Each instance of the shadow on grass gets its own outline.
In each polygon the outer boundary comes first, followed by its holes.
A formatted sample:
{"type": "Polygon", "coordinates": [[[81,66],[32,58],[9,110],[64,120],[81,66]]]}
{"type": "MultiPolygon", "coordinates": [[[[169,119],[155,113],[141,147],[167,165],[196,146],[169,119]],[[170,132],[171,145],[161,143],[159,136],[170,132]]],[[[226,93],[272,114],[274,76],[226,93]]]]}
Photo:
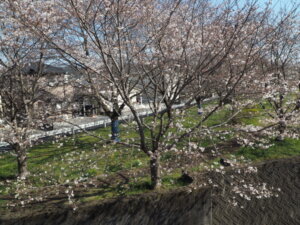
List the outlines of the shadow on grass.
{"type": "Polygon", "coordinates": [[[16,180],[17,178],[17,176],[15,175],[0,175],[0,181],[4,181],[8,180],[12,181],[10,180],[16,180]]]}

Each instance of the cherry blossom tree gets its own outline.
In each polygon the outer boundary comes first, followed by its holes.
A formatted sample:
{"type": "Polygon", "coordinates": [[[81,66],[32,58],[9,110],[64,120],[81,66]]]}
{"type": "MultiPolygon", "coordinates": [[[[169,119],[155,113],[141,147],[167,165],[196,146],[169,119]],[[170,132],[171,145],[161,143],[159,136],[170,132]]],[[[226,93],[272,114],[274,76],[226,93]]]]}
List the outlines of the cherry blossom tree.
{"type": "Polygon", "coordinates": [[[297,65],[299,62],[299,52],[300,36],[299,25],[297,22],[295,13],[290,12],[287,19],[282,22],[279,27],[274,33],[269,41],[269,45],[267,50],[267,54],[261,66],[264,77],[263,99],[267,102],[262,104],[263,109],[266,110],[268,115],[276,127],[278,133],[276,137],[277,140],[283,140],[285,136],[293,135],[293,133],[286,132],[289,125],[292,126],[299,123],[299,111],[300,107],[299,84],[300,77],[297,65]]]}
{"type": "Polygon", "coordinates": [[[275,140],[282,141],[285,137],[298,138],[299,110],[300,105],[299,96],[299,71],[298,67],[299,59],[299,47],[300,39],[298,22],[297,5],[290,10],[281,12],[280,15],[275,15],[273,19],[271,15],[264,33],[268,32],[263,51],[260,59],[256,66],[255,75],[251,81],[256,84],[252,88],[255,94],[252,98],[260,105],[260,109],[266,118],[262,127],[248,127],[243,129],[251,134],[245,145],[252,145],[256,142],[268,149],[270,140],[274,137],[275,140]]]}
{"type": "Polygon", "coordinates": [[[11,12],[1,7],[0,26],[0,74],[1,117],[4,121],[5,127],[1,128],[0,137],[1,141],[9,143],[15,152],[18,164],[18,175],[21,179],[25,179],[29,173],[27,166],[27,150],[32,144],[30,137],[33,131],[38,125],[41,116],[34,109],[34,105],[38,99],[40,91],[43,85],[39,81],[42,75],[43,65],[45,58],[46,60],[47,45],[37,38],[30,36],[30,33],[19,26],[15,23],[11,12]],[[28,72],[31,63],[35,63],[37,67],[37,71],[33,73],[28,72]]]}
{"type": "Polygon", "coordinates": [[[122,89],[130,99],[131,101],[139,94],[137,89],[138,79],[136,75],[139,71],[135,58],[144,50],[148,42],[152,41],[152,37],[143,37],[143,25],[153,10],[155,10],[155,1],[134,1],[130,2],[118,1],[77,1],[21,1],[19,2],[7,1],[9,6],[16,14],[21,24],[25,27],[29,27],[35,35],[47,41],[55,49],[59,52],[64,60],[83,72],[96,100],[103,109],[106,115],[109,116],[112,122],[112,139],[118,142],[118,119],[125,105],[123,100],[118,92],[118,88],[122,89]]]}
{"type": "MultiPolygon", "coordinates": [[[[16,22],[46,42],[61,55],[65,61],[84,70],[86,79],[98,102],[112,121],[112,138],[117,141],[117,131],[118,117],[125,106],[129,108],[134,118],[138,135],[139,147],[150,159],[151,181],[153,188],[161,188],[161,166],[160,157],[166,150],[176,150],[179,143],[186,139],[203,131],[210,132],[219,125],[208,127],[203,125],[210,117],[223,108],[225,103],[235,103],[235,109],[249,103],[242,98],[238,99],[240,103],[232,100],[236,94],[240,94],[256,74],[254,66],[261,57],[269,34],[275,32],[266,28],[269,12],[268,6],[260,10],[256,2],[247,3],[242,6],[233,0],[218,4],[211,4],[204,0],[191,0],[187,1],[177,0],[158,1],[152,0],[143,1],[75,0],[29,1],[25,0],[4,0],[8,8],[12,11],[16,22]],[[191,107],[194,100],[201,101],[202,97],[208,94],[218,93],[218,103],[206,110],[203,115],[198,117],[196,124],[191,127],[183,126],[182,119],[183,110],[191,107]],[[137,105],[132,101],[136,95],[143,95],[147,100],[152,119],[150,123],[140,117],[137,105]],[[182,110],[176,109],[176,104],[180,98],[184,104],[182,110]]],[[[237,113],[233,113],[223,124],[233,118],[237,113]]]]}
{"type": "MultiPolygon", "coordinates": [[[[166,27],[163,23],[163,32],[149,46],[142,59],[143,71],[140,81],[145,91],[143,95],[152,100],[148,105],[152,112],[152,120],[150,124],[140,118],[133,104],[127,100],[126,93],[119,89],[120,94],[134,115],[140,138],[140,147],[150,158],[150,167],[152,186],[158,189],[161,185],[161,169],[160,158],[162,153],[171,149],[176,150],[178,143],[202,130],[211,128],[204,127],[203,123],[222,108],[224,104],[232,94],[249,80],[254,64],[259,58],[259,53],[262,48],[261,44],[266,37],[259,34],[267,20],[267,11],[257,11],[255,5],[250,4],[240,10],[227,12],[228,5],[210,6],[205,2],[191,2],[178,5],[178,10],[167,5],[166,10],[171,16],[166,27]],[[201,85],[195,90],[195,83],[203,82],[203,85],[216,82],[225,87],[219,95],[219,103],[204,114],[193,127],[184,127],[176,113],[176,99],[181,98],[184,103],[183,109],[190,107],[192,101],[200,96],[205,95],[205,90],[201,85]],[[233,64],[237,67],[232,71],[223,69],[233,64]],[[207,20],[201,21],[204,12],[207,20]],[[223,18],[228,18],[228,21],[223,22],[223,18]],[[186,90],[193,90],[192,93],[186,90]],[[172,129],[176,129],[175,133],[172,129]]],[[[148,30],[158,34],[161,29],[159,21],[155,21],[155,26],[151,24],[148,30]]],[[[249,102],[239,105],[241,107],[249,102]]],[[[227,121],[234,117],[233,114],[227,121]]]]}

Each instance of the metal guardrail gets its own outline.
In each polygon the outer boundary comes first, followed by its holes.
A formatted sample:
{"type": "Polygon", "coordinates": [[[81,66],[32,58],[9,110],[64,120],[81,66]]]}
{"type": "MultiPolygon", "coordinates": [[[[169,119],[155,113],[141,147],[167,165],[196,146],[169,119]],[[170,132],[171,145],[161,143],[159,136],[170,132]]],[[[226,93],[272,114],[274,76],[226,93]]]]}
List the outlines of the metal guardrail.
{"type": "MultiPolygon", "coordinates": [[[[46,139],[44,138],[54,137],[58,135],[64,135],[69,134],[78,133],[82,131],[82,129],[87,129],[92,130],[105,127],[110,126],[111,123],[109,118],[105,118],[100,120],[83,124],[80,124],[75,126],[70,124],[72,126],[70,127],[64,127],[62,128],[49,131],[40,131],[40,133],[30,135],[30,138],[33,140],[46,139]]],[[[0,142],[0,153],[2,150],[2,152],[10,150],[11,148],[9,144],[4,142],[0,142]]],[[[128,120],[129,119],[133,119],[133,115],[124,115],[119,118],[120,121],[128,120]]],[[[139,113],[139,116],[147,116],[151,113],[148,112],[151,110],[147,110],[139,113]]]]}
{"type": "MultiPolygon", "coordinates": [[[[83,124],[70,127],[66,127],[49,131],[41,131],[40,133],[31,135],[30,138],[34,140],[50,138],[50,137],[54,137],[60,135],[66,135],[75,133],[79,133],[82,129],[85,129],[92,130],[109,126],[111,123],[108,117],[100,120],[83,124]]],[[[4,142],[0,142],[0,153],[5,152],[11,150],[11,148],[9,144],[4,142]]],[[[149,109],[143,111],[137,114],[141,117],[145,117],[149,116],[154,113],[149,109]]],[[[127,120],[135,118],[133,117],[135,116],[129,114],[127,115],[121,116],[119,119],[121,122],[127,120]]],[[[174,105],[173,108],[176,109],[184,107],[185,105],[183,102],[182,104],[174,105]]],[[[209,101],[217,99],[215,98],[211,98],[206,100],[203,102],[207,102],[209,101]]],[[[160,110],[162,111],[166,108],[164,106],[164,108],[160,110]]]]}

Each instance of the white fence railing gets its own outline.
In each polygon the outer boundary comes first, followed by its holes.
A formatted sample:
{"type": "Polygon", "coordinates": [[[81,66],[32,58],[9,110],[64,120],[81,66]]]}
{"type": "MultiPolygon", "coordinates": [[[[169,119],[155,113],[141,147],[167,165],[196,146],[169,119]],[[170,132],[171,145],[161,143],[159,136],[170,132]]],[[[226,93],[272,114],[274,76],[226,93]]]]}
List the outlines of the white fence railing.
{"type": "MultiPolygon", "coordinates": [[[[70,127],[65,127],[49,131],[40,131],[36,134],[33,134],[29,137],[33,140],[44,139],[42,138],[53,137],[59,135],[67,134],[71,134],[75,132],[78,132],[83,129],[88,129],[105,127],[110,125],[110,120],[107,116],[107,118],[103,118],[98,120],[99,121],[90,122],[82,124],[74,125],[69,124],[70,127]]],[[[138,113],[138,115],[142,117],[146,117],[152,114],[153,112],[149,109],[144,109],[144,110],[138,113]]],[[[10,149],[9,144],[8,144],[4,142],[0,142],[0,152],[5,151],[10,149]]],[[[120,117],[119,120],[121,121],[133,119],[133,115],[132,114],[128,114],[120,117]]],[[[178,104],[173,106],[174,109],[176,109],[184,107],[185,105],[183,102],[182,104],[178,104]]],[[[216,99],[217,98],[211,98],[206,100],[203,102],[207,102],[216,99]]],[[[160,110],[162,111],[166,108],[164,107],[160,110]]]]}

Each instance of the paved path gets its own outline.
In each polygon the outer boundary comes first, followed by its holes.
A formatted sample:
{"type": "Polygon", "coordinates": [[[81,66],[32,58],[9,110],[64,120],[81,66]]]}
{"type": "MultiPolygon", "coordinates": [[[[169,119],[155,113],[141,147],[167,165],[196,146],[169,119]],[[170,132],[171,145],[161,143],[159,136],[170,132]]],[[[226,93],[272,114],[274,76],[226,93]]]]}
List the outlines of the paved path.
{"type": "MultiPolygon", "coordinates": [[[[110,126],[111,120],[106,116],[97,116],[93,117],[79,117],[66,119],[65,122],[54,122],[54,129],[50,131],[34,130],[32,135],[30,137],[35,140],[60,135],[67,134],[71,134],[75,132],[81,132],[82,129],[89,129],[91,130],[103,127],[110,126]]],[[[150,115],[153,112],[148,108],[146,104],[145,107],[141,107],[138,111],[139,111],[139,116],[143,116],[142,117],[150,115]]],[[[125,111],[119,118],[120,121],[123,121],[134,118],[133,117],[132,113],[129,111],[125,111]]],[[[0,152],[4,152],[11,149],[8,143],[0,142],[0,152]]],[[[174,105],[174,108],[179,108],[184,106],[184,104],[174,105]]]]}

